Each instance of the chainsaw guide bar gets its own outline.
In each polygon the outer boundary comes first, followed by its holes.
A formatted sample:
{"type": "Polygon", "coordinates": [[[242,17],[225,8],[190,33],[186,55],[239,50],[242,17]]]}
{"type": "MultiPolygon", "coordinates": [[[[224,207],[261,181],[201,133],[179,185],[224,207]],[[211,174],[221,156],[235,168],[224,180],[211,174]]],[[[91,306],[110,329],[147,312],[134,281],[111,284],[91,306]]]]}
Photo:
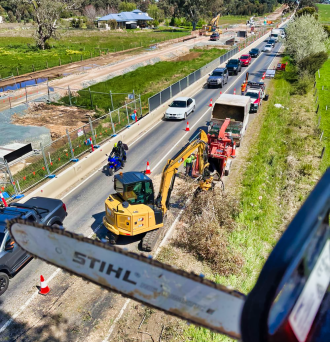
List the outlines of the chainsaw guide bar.
{"type": "Polygon", "coordinates": [[[245,301],[245,295],[235,290],[229,289],[195,274],[183,271],[140,254],[129,252],[120,248],[70,232],[60,228],[45,226],[16,219],[8,221],[8,228],[11,235],[17,244],[29,254],[103,287],[119,293],[125,296],[161,310],[172,315],[182,318],[195,324],[229,336],[236,339],[241,338],[240,327],[241,314],[245,301]]]}

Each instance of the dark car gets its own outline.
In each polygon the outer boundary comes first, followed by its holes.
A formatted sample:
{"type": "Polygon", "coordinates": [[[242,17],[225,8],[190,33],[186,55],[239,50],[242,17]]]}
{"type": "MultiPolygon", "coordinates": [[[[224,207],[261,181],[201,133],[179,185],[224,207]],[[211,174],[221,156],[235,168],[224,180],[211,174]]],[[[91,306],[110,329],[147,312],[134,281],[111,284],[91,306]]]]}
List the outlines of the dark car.
{"type": "Polygon", "coordinates": [[[254,49],[251,49],[249,53],[252,59],[253,58],[257,58],[259,56],[260,52],[261,51],[257,48],[252,48],[254,49]]]}
{"type": "Polygon", "coordinates": [[[242,66],[241,67],[241,63],[239,59],[230,59],[226,65],[226,66],[228,70],[229,74],[233,74],[237,75],[241,70],[242,66]]]}
{"type": "Polygon", "coordinates": [[[210,35],[210,40],[213,41],[219,40],[220,38],[220,34],[217,32],[213,32],[211,36],[210,35]]]}
{"type": "Polygon", "coordinates": [[[212,74],[210,74],[208,79],[207,82],[208,87],[219,87],[220,85],[221,89],[228,81],[228,72],[227,68],[215,68],[217,69],[213,70],[212,74]]]}
{"type": "Polygon", "coordinates": [[[271,46],[275,47],[276,41],[275,39],[269,39],[268,42],[268,44],[273,45],[271,46]]]}
{"type": "Polygon", "coordinates": [[[62,223],[67,214],[65,205],[61,200],[48,198],[34,197],[23,203],[13,203],[8,207],[0,207],[0,296],[7,290],[9,283],[9,278],[13,277],[32,257],[17,245],[11,237],[6,227],[6,220],[14,219],[18,218],[32,222],[48,225],[62,225],[62,223]]]}

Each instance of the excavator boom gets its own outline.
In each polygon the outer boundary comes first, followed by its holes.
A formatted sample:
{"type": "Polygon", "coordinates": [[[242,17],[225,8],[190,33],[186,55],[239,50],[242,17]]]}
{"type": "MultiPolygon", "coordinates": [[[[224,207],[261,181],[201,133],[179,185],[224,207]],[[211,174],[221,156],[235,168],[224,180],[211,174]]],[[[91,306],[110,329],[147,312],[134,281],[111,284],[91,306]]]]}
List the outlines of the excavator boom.
{"type": "Polygon", "coordinates": [[[207,134],[201,129],[199,138],[196,139],[190,142],[185,146],[171,159],[169,159],[163,170],[160,188],[158,196],[156,201],[157,205],[161,208],[164,215],[166,212],[168,207],[169,201],[174,184],[176,174],[180,165],[184,162],[184,160],[188,157],[198,148],[198,157],[199,173],[202,174],[205,165],[204,154],[207,159],[207,154],[203,153],[206,151],[208,139],[207,134]]]}

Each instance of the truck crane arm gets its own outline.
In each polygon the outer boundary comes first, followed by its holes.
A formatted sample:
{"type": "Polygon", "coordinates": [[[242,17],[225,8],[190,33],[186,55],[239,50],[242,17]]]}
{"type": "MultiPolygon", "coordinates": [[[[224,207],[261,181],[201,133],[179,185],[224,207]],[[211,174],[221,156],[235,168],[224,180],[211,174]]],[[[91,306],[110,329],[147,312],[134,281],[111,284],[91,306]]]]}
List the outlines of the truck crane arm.
{"type": "Polygon", "coordinates": [[[198,157],[199,173],[202,174],[204,170],[205,166],[205,162],[207,162],[207,145],[208,139],[206,133],[201,129],[199,138],[194,140],[190,142],[186,145],[171,159],[169,159],[163,170],[160,188],[160,190],[156,200],[156,205],[161,208],[164,215],[166,212],[168,207],[171,194],[174,184],[176,175],[179,167],[184,161],[188,157],[198,148],[198,157]]]}

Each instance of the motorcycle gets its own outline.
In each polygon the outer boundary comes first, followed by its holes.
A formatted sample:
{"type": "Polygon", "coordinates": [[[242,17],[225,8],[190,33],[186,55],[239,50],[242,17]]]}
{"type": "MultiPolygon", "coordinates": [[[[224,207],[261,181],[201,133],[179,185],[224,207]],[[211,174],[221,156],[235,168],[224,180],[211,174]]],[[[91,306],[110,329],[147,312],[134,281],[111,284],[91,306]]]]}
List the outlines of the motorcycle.
{"type": "Polygon", "coordinates": [[[125,162],[126,158],[126,152],[123,159],[123,163],[122,164],[117,156],[109,156],[108,159],[108,165],[107,165],[109,176],[111,176],[117,171],[121,168],[124,167],[125,162]]]}

